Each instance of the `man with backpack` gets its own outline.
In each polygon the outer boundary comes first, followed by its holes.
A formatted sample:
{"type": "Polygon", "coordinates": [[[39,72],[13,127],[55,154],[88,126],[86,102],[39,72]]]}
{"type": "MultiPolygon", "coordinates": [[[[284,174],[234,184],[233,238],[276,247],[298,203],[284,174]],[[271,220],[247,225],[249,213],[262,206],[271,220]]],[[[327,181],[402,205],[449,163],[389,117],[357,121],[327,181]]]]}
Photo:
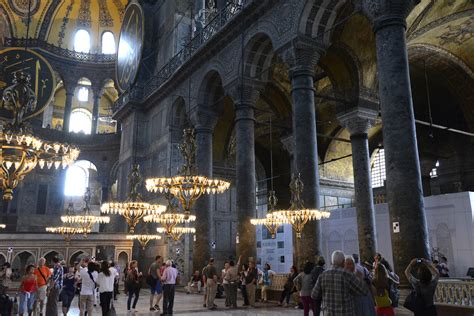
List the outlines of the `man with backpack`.
{"type": "Polygon", "coordinates": [[[35,303],[36,309],[40,308],[39,309],[39,316],[43,316],[43,313],[46,299],[47,287],[48,282],[51,276],[51,272],[49,268],[45,265],[46,259],[42,257],[38,262],[38,267],[33,271],[36,276],[38,289],[37,287],[37,299],[35,303]]]}

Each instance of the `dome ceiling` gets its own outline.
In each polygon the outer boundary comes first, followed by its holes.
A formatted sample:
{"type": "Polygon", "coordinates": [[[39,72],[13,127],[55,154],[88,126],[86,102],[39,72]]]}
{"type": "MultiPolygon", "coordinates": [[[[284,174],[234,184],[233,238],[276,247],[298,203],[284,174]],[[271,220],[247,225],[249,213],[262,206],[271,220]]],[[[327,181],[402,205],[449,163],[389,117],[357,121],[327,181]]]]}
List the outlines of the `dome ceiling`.
{"type": "MultiPolygon", "coordinates": [[[[48,42],[56,46],[67,48],[72,50],[75,31],[81,28],[90,32],[91,36],[91,52],[99,52],[101,34],[106,31],[112,31],[115,35],[115,39],[117,43],[124,11],[128,0],[31,0],[31,8],[32,16],[30,28],[30,37],[34,37],[48,42]]],[[[0,0],[0,35],[19,38],[26,37],[28,9],[29,0],[0,0]]]]}

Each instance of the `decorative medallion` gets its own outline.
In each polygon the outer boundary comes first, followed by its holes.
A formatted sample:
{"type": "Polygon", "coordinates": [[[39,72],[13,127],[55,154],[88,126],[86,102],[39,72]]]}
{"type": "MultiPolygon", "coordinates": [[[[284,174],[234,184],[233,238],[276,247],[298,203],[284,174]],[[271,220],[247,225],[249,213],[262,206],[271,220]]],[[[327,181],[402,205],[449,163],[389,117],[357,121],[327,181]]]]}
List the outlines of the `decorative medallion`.
{"type": "MultiPolygon", "coordinates": [[[[30,0],[8,0],[9,5],[13,12],[19,16],[24,18],[28,17],[29,6],[29,2],[30,0]]],[[[31,0],[31,5],[30,12],[31,10],[31,16],[33,16],[38,10],[40,6],[40,0],[31,0]]]]}
{"type": "Polygon", "coordinates": [[[77,18],[77,26],[80,27],[86,27],[90,28],[91,26],[91,17],[90,4],[90,0],[81,0],[81,6],[80,4],[79,14],[77,18]]]}
{"type": "Polygon", "coordinates": [[[116,75],[119,88],[122,92],[130,89],[130,88],[135,81],[138,71],[141,59],[144,37],[144,22],[143,11],[140,5],[136,2],[132,2],[128,6],[125,12],[123,23],[121,28],[116,61],[116,75]]]}
{"type": "Polygon", "coordinates": [[[106,0],[99,0],[99,23],[101,27],[113,27],[113,20],[108,9],[107,5],[106,0]]]}
{"type": "MultiPolygon", "coordinates": [[[[14,74],[20,70],[31,76],[30,84],[37,98],[37,104],[34,110],[25,113],[24,116],[25,119],[33,117],[41,113],[50,102],[53,96],[54,90],[56,85],[53,71],[46,59],[36,52],[22,48],[9,48],[4,50],[0,51],[0,95],[3,95],[3,90],[7,87],[13,84],[14,74]]],[[[11,113],[3,109],[3,102],[0,100],[0,117],[10,119],[12,118],[11,113]]]]}

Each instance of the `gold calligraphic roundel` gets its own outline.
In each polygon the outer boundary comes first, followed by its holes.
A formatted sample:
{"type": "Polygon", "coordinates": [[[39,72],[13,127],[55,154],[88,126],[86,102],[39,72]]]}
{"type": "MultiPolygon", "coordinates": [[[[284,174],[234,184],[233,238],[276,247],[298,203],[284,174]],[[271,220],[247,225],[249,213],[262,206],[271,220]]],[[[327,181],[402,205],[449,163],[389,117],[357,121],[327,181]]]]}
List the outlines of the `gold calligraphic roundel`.
{"type": "Polygon", "coordinates": [[[131,2],[128,6],[124,14],[123,23],[121,29],[117,53],[116,64],[116,73],[119,89],[123,92],[129,90],[135,81],[138,72],[141,59],[144,37],[144,19],[142,7],[137,3],[131,2]]]}
{"type": "MultiPolygon", "coordinates": [[[[29,50],[18,47],[16,48],[8,48],[0,51],[0,100],[2,100],[3,90],[7,87],[13,84],[14,74],[19,71],[23,71],[31,76],[30,85],[37,98],[37,104],[35,108],[25,113],[24,120],[40,114],[51,101],[56,85],[54,73],[52,68],[45,58],[35,51],[29,50]]],[[[0,107],[0,117],[8,119],[12,119],[12,113],[0,107]]],[[[0,101],[1,106],[4,101],[0,101]]]]}

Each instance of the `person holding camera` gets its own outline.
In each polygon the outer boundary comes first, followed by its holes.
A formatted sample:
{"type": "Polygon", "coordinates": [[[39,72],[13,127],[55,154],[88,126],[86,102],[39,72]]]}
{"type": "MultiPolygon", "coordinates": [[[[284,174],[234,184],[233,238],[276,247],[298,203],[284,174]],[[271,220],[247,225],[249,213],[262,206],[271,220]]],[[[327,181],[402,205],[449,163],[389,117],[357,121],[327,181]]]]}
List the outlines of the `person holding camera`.
{"type": "Polygon", "coordinates": [[[405,271],[405,275],[416,293],[416,309],[414,312],[414,316],[436,316],[437,314],[436,308],[434,304],[434,297],[439,278],[439,273],[432,263],[423,258],[419,259],[416,258],[411,260],[405,271]],[[413,270],[416,270],[416,277],[412,274],[413,270]]]}

